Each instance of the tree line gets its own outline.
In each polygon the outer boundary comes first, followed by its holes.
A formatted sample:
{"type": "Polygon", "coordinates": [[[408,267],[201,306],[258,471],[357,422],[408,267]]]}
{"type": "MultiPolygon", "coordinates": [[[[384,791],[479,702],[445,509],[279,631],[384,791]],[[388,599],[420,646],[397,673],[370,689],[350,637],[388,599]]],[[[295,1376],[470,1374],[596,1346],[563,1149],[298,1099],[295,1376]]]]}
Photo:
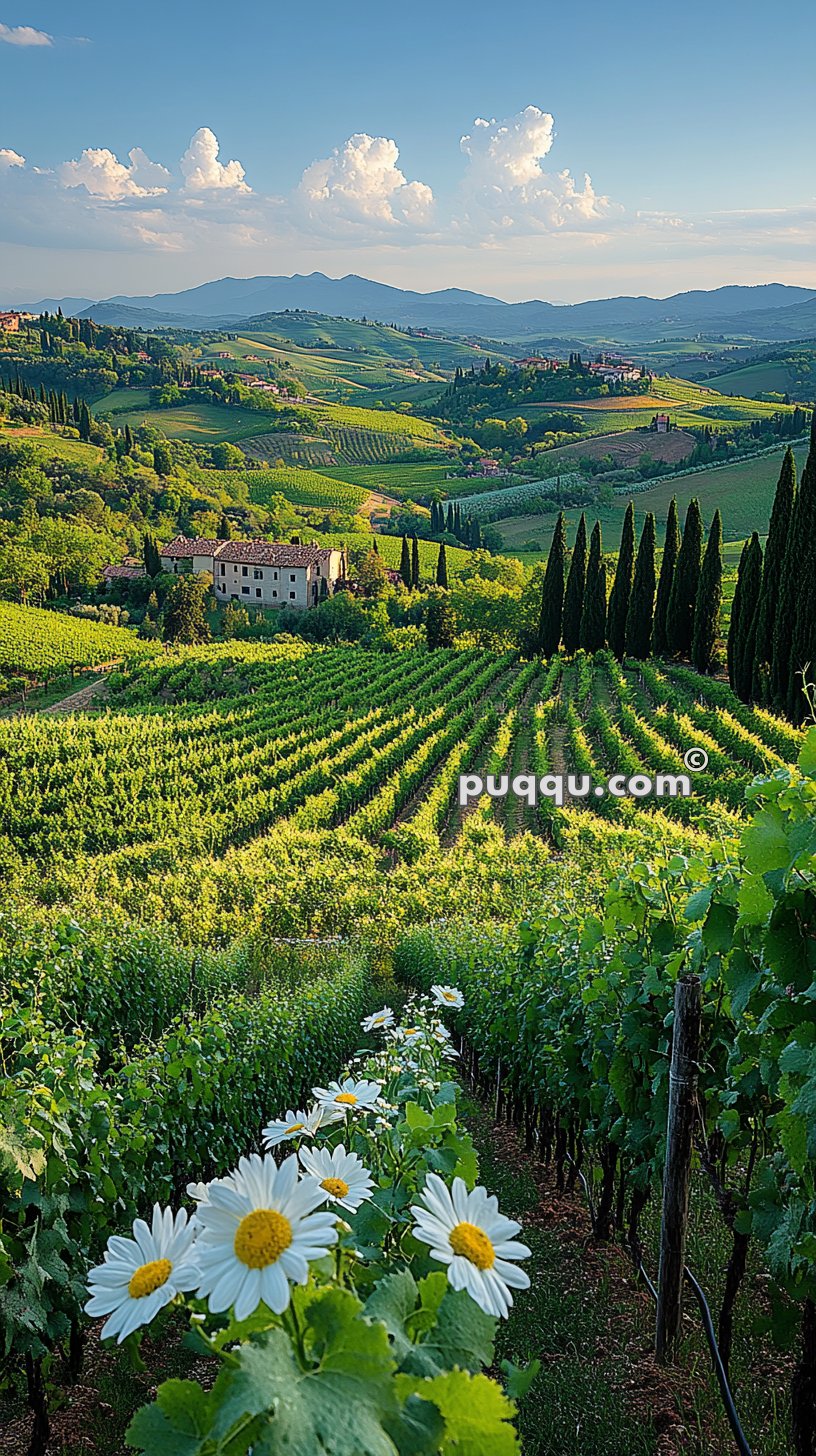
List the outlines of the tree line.
{"type": "Polygon", "coordinates": [[[731,686],[741,699],[784,712],[796,725],[802,722],[810,709],[807,686],[816,671],[816,410],[812,417],[809,453],[798,484],[795,458],[789,446],[784,458],[776,490],[764,552],[757,532],[745,543],[740,560],[727,644],[728,672],[731,686]]]}
{"type": "Polygon", "coordinates": [[[561,647],[569,654],[581,649],[591,653],[608,647],[619,660],[657,655],[689,658],[698,671],[709,674],[714,669],[722,595],[722,520],[717,509],[706,542],[698,499],[690,501],[681,533],[674,497],[669,508],[661,566],[658,574],[655,516],[648,512],[637,543],[633,502],[627,505],[611,591],[607,592],[607,572],[604,560],[601,523],[596,520],[588,542],[586,516],[581,515],[572,555],[568,553],[563,512],[559,514],[543,577],[538,618],[524,644],[527,651],[549,657],[561,647]]]}

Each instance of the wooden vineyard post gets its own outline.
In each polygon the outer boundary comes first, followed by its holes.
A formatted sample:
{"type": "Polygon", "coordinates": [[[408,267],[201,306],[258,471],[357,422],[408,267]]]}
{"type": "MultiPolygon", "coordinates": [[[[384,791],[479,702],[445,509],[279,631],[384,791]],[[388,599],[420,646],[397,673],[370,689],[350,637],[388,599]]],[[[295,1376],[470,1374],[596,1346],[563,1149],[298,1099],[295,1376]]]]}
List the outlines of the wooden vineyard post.
{"type": "Polygon", "coordinates": [[[695,1116],[701,1016],[701,992],[699,979],[694,975],[678,979],[675,992],[672,1054],[669,1078],[669,1100],[663,1188],[658,1296],[655,1346],[657,1359],[662,1363],[670,1363],[674,1356],[681,1329],[683,1288],[688,1216],[690,1177],[695,1116]]]}

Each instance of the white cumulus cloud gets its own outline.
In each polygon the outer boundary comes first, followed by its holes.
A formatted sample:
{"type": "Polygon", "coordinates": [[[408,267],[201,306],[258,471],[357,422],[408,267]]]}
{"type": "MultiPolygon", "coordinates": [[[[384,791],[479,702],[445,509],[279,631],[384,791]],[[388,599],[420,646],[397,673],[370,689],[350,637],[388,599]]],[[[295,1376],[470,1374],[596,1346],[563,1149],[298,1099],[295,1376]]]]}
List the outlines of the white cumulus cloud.
{"type": "Polygon", "coordinates": [[[614,207],[609,198],[597,194],[587,173],[580,186],[569,171],[546,172],[540,163],[552,150],[555,139],[554,116],[531,104],[512,117],[501,121],[477,118],[470,133],[461,138],[460,146],[468,161],[463,190],[469,222],[495,230],[538,231],[583,225],[606,216],[614,207]]]}
{"type": "Polygon", "coordinates": [[[205,192],[223,190],[246,193],[251,190],[245,180],[245,170],[239,161],[234,160],[224,163],[219,161],[219,141],[210,128],[202,127],[197,130],[181,160],[180,166],[184,181],[184,189],[188,192],[205,192]]]}
{"type": "Polygon", "coordinates": [[[0,148],[0,170],[7,170],[15,167],[20,168],[24,167],[25,163],[25,159],[22,155],[11,149],[7,148],[0,148]]]}
{"type": "Polygon", "coordinates": [[[358,133],[351,137],[328,158],[316,160],[304,172],[298,188],[298,200],[311,221],[320,223],[329,228],[362,225],[388,230],[403,227],[421,230],[429,222],[434,200],[431,188],[420,181],[409,182],[398,165],[399,150],[394,140],[358,133]]]}
{"type": "Polygon", "coordinates": [[[110,201],[117,201],[125,198],[155,196],[165,192],[170,173],[159,164],[153,163],[139,147],[129,152],[129,167],[122,163],[109,148],[86,148],[78,159],[66,162],[58,169],[59,180],[65,188],[84,188],[91,196],[110,201]]]}
{"type": "Polygon", "coordinates": [[[53,45],[53,38],[47,33],[29,26],[19,26],[13,27],[0,23],[0,43],[21,47],[49,47],[53,45]]]}

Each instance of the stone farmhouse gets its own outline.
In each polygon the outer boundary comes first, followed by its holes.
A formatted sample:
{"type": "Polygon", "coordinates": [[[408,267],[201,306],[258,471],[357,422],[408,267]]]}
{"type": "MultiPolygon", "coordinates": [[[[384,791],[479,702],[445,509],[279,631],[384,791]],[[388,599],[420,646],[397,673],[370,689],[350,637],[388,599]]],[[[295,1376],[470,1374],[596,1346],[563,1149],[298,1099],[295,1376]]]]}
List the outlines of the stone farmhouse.
{"type": "Polygon", "coordinates": [[[226,541],[208,538],[188,538],[178,536],[160,551],[161,563],[163,571],[177,574],[188,571],[212,574],[214,592],[219,602],[237,601],[247,605],[305,608],[315,606],[324,597],[332,594],[347,577],[347,561],[345,549],[253,541],[226,541]]]}

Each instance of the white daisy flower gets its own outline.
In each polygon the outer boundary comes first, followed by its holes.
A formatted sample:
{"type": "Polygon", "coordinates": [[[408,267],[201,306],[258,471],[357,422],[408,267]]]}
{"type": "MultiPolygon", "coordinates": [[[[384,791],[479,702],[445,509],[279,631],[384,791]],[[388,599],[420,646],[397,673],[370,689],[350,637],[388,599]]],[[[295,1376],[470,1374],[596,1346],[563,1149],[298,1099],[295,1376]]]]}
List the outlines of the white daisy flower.
{"type": "Polygon", "coordinates": [[[432,992],[437,1004],[446,1008],[456,1010],[461,1009],[464,1004],[464,998],[460,990],[454,987],[437,984],[431,987],[432,992]]]}
{"type": "Polygon", "coordinates": [[[441,1045],[445,1044],[450,1040],[451,1034],[449,1030],[440,1022],[435,1022],[432,1027],[431,1032],[432,1037],[441,1045]]]}
{"type": "Polygon", "coordinates": [[[413,1026],[400,1028],[401,1039],[406,1045],[418,1044],[424,1039],[425,1033],[423,1027],[413,1026]]]}
{"type": "Polygon", "coordinates": [[[341,1082],[333,1080],[327,1088],[316,1087],[311,1090],[321,1106],[331,1113],[346,1113],[359,1110],[366,1111],[372,1109],[381,1092],[381,1084],[370,1081],[356,1081],[349,1076],[341,1082]]]}
{"type": "Polygon", "coordinates": [[[262,1302],[277,1315],[289,1306],[290,1283],[306,1284],[309,1262],[323,1258],[337,1239],[334,1214],[313,1212],[326,1199],[326,1192],[311,1178],[298,1180],[297,1156],[288,1156],[278,1167],[270,1154],[240,1159],[238,1172],[231,1186],[226,1179],[209,1186],[209,1200],[198,1207],[198,1215],[202,1228],[195,1245],[200,1272],[198,1293],[208,1298],[210,1311],[219,1313],[233,1306],[236,1321],[248,1318],[262,1302]]]}
{"type": "Polygon", "coordinates": [[[478,1186],[469,1194],[463,1179],[456,1177],[450,1191],[438,1175],[429,1172],[421,1195],[422,1203],[410,1208],[418,1223],[412,1231],[416,1238],[430,1246],[431,1257],[448,1266],[448,1281],[455,1290],[465,1289],[485,1313],[506,1318],[513,1301],[510,1289],[526,1289],[531,1284],[527,1273],[509,1262],[529,1257],[529,1247],[513,1240],[521,1225],[499,1214],[496,1196],[488,1196],[484,1187],[478,1186]]]}
{"type": "Polygon", "coordinates": [[[374,1185],[369,1172],[355,1153],[346,1151],[342,1143],[333,1150],[303,1148],[300,1153],[301,1166],[307,1175],[316,1179],[330,1202],[336,1203],[350,1212],[356,1212],[362,1202],[368,1198],[374,1185]]]}
{"type": "Polygon", "coordinates": [[[263,1129],[262,1137],[266,1148],[271,1149],[284,1142],[303,1137],[314,1137],[321,1126],[322,1110],[321,1106],[314,1106],[308,1111],[288,1111],[282,1119],[273,1119],[267,1127],[263,1129]]]}
{"type": "Polygon", "coordinates": [[[195,1289],[200,1278],[194,1247],[196,1228],[184,1209],[174,1216],[169,1208],[163,1210],[155,1204],[150,1228],[142,1218],[133,1222],[133,1239],[114,1235],[109,1240],[103,1263],[91,1270],[88,1277],[90,1298],[84,1311],[91,1316],[109,1316],[101,1331],[102,1338],[117,1336],[118,1344],[139,1327],[149,1324],[164,1306],[170,1303],[178,1293],[195,1289]]]}
{"type": "Polygon", "coordinates": [[[383,1030],[391,1026],[394,1020],[394,1014],[391,1008],[386,1006],[382,1010],[367,1017],[361,1023],[363,1030],[367,1032],[374,1030],[383,1030]]]}

